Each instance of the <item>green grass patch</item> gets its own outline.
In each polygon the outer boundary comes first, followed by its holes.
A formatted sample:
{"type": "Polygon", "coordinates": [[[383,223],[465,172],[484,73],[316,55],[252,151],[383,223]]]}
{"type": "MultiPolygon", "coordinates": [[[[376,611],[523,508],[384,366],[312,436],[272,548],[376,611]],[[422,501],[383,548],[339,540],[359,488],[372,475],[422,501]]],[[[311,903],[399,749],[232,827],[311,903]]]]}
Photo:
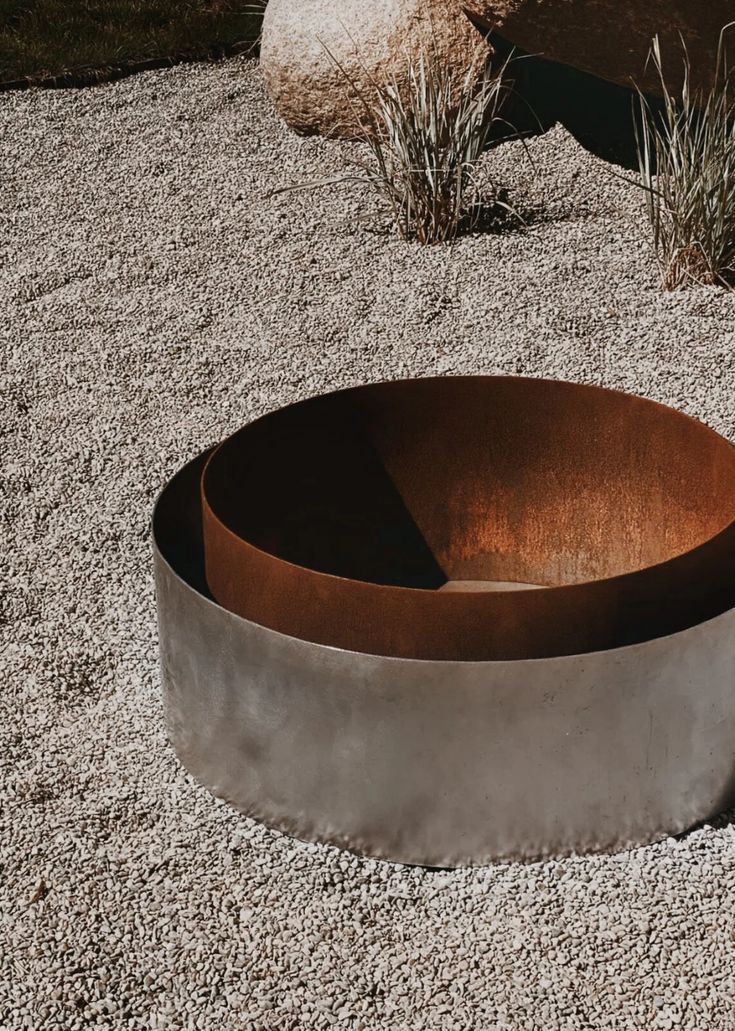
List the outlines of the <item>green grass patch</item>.
{"type": "Polygon", "coordinates": [[[91,81],[104,79],[127,66],[148,61],[204,59],[251,48],[258,37],[263,5],[254,0],[0,0],[0,82],[28,79],[35,81],[58,77],[70,76],[91,81]]]}

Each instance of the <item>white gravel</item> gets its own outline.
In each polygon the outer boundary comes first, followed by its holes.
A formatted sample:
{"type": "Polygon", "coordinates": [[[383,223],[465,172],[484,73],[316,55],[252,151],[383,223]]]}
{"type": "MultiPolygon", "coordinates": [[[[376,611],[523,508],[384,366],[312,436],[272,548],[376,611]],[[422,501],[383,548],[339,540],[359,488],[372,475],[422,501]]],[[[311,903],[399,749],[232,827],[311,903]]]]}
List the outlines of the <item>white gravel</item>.
{"type": "Polygon", "coordinates": [[[390,237],[370,198],[354,186],[266,198],[267,188],[336,174],[342,153],[336,144],[294,138],[275,121],[264,100],[256,64],[238,61],[152,73],[94,90],[5,94],[0,97],[0,264],[3,466],[4,613],[0,715],[0,1028],[17,1028],[398,1029],[732,1029],[735,1025],[735,830],[727,819],[656,846],[610,857],[444,872],[397,867],[290,840],[236,814],[191,781],[168,747],[162,727],[148,521],[155,493],[185,459],[262,411],[328,388],[401,375],[474,371],[547,374],[630,389],[679,406],[735,438],[735,298],[711,288],[664,296],[640,232],[641,198],[559,129],[532,143],[533,170],[515,145],[488,160],[535,216],[524,233],[466,238],[452,247],[421,250],[390,237]]]}

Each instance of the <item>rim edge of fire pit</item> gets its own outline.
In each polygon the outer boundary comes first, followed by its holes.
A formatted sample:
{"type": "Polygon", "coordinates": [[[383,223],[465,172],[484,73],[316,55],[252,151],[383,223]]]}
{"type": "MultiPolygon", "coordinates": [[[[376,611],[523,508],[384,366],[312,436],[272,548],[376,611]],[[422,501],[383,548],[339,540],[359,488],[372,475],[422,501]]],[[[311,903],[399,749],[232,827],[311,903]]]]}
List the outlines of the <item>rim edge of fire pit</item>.
{"type": "MultiPolygon", "coordinates": [[[[289,473],[297,478],[302,464],[315,463],[308,475],[319,477],[324,456],[308,451],[297,469],[282,471],[278,459],[290,461],[290,451],[322,421],[332,432],[343,425],[346,439],[338,471],[322,480],[322,489],[341,475],[360,481],[360,456],[351,471],[352,449],[362,453],[365,410],[379,409],[378,421],[392,405],[399,413],[387,435],[404,432],[403,413],[393,396],[402,393],[410,415],[417,416],[411,393],[421,393],[444,412],[458,401],[476,403],[476,391],[487,391],[496,404],[503,402],[509,425],[523,426],[528,418],[524,404],[543,414],[541,425],[555,412],[549,428],[575,433],[566,404],[586,419],[591,411],[599,426],[656,433],[647,450],[664,441],[673,462],[669,437],[682,446],[685,457],[674,472],[683,483],[686,469],[694,486],[679,497],[674,529],[697,521],[686,508],[702,508],[697,489],[698,467],[717,466],[735,492],[735,446],[703,422],[657,401],[594,385],[516,376],[449,376],[378,382],[317,395],[270,412],[241,428],[212,450],[201,479],[207,580],[214,596],[230,611],[294,637],[357,652],[434,660],[475,660],[541,658],[606,650],[675,633],[727,611],[735,605],[735,503],[728,506],[727,517],[685,547],[662,552],[657,560],[567,582],[549,582],[543,591],[445,592],[338,573],[289,558],[239,530],[223,509],[225,487],[242,492],[240,511],[261,505],[263,496],[283,493],[281,512],[300,502],[299,490],[290,488],[289,473]],[[243,455],[248,463],[259,450],[267,458],[248,482],[237,486],[243,455]],[[353,422],[362,422],[356,435],[353,422]]],[[[596,446],[609,449],[589,460],[590,441],[582,432],[580,455],[566,465],[572,469],[581,458],[595,469],[609,459],[614,468],[613,483],[629,460],[625,448],[611,456],[611,442],[600,432],[596,446]]],[[[561,492],[573,535],[586,521],[573,489],[561,492]]],[[[386,474],[392,488],[399,472],[401,498],[412,493],[405,468],[394,468],[386,474]]],[[[637,455],[639,488],[661,473],[637,455]]],[[[469,450],[487,447],[487,425],[464,440],[469,450]]],[[[336,523],[328,548],[337,546],[345,526],[336,523]]],[[[339,492],[320,502],[322,510],[340,505],[339,492]]],[[[597,552],[613,547],[598,526],[597,552]]],[[[534,438],[534,429],[519,434],[522,445],[534,438]]],[[[487,518],[494,530],[506,512],[487,518]]],[[[472,414],[480,419],[493,407],[487,404],[472,414]]],[[[533,495],[523,498],[524,508],[534,509],[533,495]]],[[[648,526],[649,541],[664,531],[648,526]]],[[[536,502],[542,509],[548,498],[543,492],[536,502]]],[[[616,496],[609,508],[624,508],[616,496]]],[[[544,472],[537,467],[533,479],[541,480],[544,472]]],[[[487,499],[469,498],[479,508],[487,499]]],[[[636,506],[635,481],[629,492],[636,506]]]]}

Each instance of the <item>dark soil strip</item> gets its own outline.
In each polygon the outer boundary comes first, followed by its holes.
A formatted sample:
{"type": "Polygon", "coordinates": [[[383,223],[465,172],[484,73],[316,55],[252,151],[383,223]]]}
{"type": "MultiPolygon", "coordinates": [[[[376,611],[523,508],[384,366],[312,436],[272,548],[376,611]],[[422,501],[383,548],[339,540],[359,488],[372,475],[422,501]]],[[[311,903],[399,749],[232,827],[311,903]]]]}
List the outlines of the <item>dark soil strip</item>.
{"type": "Polygon", "coordinates": [[[15,80],[0,81],[0,92],[33,88],[55,89],[64,88],[84,88],[111,82],[145,71],[172,67],[179,64],[188,64],[206,61],[217,61],[244,54],[258,56],[258,42],[244,42],[229,46],[215,48],[207,54],[192,56],[186,55],[126,62],[100,68],[82,68],[56,76],[34,77],[27,77],[15,80]]]}

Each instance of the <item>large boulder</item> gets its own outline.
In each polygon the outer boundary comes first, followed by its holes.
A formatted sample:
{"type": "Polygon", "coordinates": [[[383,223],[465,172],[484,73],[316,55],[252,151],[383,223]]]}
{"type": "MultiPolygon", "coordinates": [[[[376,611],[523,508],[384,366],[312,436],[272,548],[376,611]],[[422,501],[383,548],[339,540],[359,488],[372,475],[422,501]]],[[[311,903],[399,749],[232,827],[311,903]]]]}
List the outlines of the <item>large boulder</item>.
{"type": "MultiPolygon", "coordinates": [[[[300,133],[354,137],[359,131],[359,109],[346,76],[362,89],[372,81],[406,83],[409,59],[417,60],[421,53],[457,70],[458,81],[474,63],[479,76],[492,51],[483,34],[467,18],[461,0],[269,0],[264,19],[260,56],[266,86],[274,105],[287,124],[300,133]]],[[[475,11],[476,0],[468,4],[475,11]]]]}
{"type": "MultiPolygon", "coordinates": [[[[542,56],[626,87],[635,85],[654,94],[662,92],[654,67],[647,60],[653,36],[658,34],[661,40],[667,83],[676,91],[682,82],[682,38],[688,50],[692,67],[692,84],[695,89],[708,89],[713,81],[720,29],[735,18],[734,0],[474,0],[472,7],[480,9],[477,22],[528,53],[542,56]]],[[[730,34],[731,48],[735,52],[735,30],[730,34]]]]}

